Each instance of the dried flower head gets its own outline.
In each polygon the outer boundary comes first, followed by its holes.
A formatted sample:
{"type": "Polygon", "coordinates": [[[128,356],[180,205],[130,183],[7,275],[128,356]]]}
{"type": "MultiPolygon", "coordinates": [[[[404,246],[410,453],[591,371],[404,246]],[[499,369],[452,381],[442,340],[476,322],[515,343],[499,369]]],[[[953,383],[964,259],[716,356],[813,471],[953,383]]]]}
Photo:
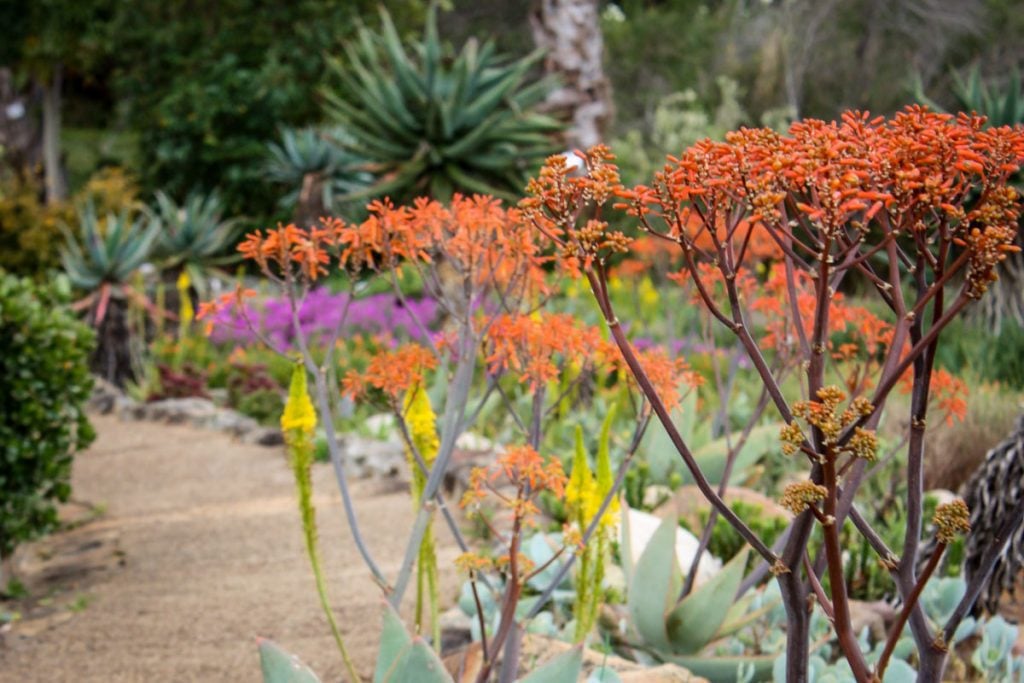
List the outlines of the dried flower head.
{"type": "Polygon", "coordinates": [[[862,458],[872,463],[877,458],[878,444],[877,436],[874,431],[856,427],[852,436],[847,444],[847,448],[855,457],[862,458]]]}
{"type": "Polygon", "coordinates": [[[800,427],[796,422],[792,422],[783,426],[780,431],[780,439],[782,443],[782,450],[785,455],[791,455],[797,452],[805,440],[803,433],[800,427]]]}
{"type": "Polygon", "coordinates": [[[828,492],[824,486],[818,485],[810,481],[802,481],[787,485],[780,500],[781,505],[795,514],[800,514],[816,503],[824,500],[828,492]]]}
{"type": "Polygon", "coordinates": [[[951,501],[937,506],[933,519],[933,523],[936,527],[938,540],[946,544],[952,543],[960,533],[966,533],[970,531],[970,512],[964,500],[958,498],[951,501]]]}

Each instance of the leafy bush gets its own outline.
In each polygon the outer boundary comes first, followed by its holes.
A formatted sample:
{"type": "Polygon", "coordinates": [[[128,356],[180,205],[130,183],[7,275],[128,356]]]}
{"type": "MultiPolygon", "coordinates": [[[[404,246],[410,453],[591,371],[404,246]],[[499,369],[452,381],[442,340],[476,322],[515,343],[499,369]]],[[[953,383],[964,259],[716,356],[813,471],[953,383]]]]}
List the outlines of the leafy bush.
{"type": "Polygon", "coordinates": [[[959,320],[951,324],[948,341],[937,350],[937,362],[955,374],[976,373],[980,379],[999,383],[1016,390],[1024,390],[1024,328],[1009,320],[993,335],[979,335],[976,327],[967,321],[959,320]]]}
{"type": "Polygon", "coordinates": [[[262,389],[242,397],[237,406],[237,411],[256,420],[262,424],[268,425],[272,424],[279,418],[284,407],[284,400],[279,390],[262,389]]]}
{"type": "Polygon", "coordinates": [[[159,378],[159,384],[149,394],[146,398],[149,401],[192,397],[205,398],[209,397],[206,391],[207,382],[205,374],[193,365],[189,363],[183,364],[181,368],[176,369],[159,362],[156,366],[159,378]]]}
{"type": "Polygon", "coordinates": [[[347,63],[331,63],[341,82],[341,89],[325,91],[331,115],[351,138],[346,147],[369,162],[382,178],[360,196],[389,196],[406,201],[423,194],[446,200],[453,192],[490,194],[513,200],[526,184],[527,175],[548,155],[557,149],[551,136],[562,128],[557,121],[534,110],[543,99],[549,85],[544,81],[528,82],[528,72],[539,60],[540,52],[513,62],[495,52],[493,44],[469,40],[457,56],[447,55],[437,34],[436,11],[431,10],[422,42],[406,51],[388,14],[382,11],[383,30],[379,33],[363,28],[357,40],[347,48],[347,63]]]}
{"type": "Polygon", "coordinates": [[[41,198],[41,187],[30,180],[11,177],[0,180],[0,266],[13,272],[26,275],[42,272],[57,263],[56,245],[59,244],[60,222],[68,217],[68,207],[62,205],[59,210],[47,209],[41,198]]]}
{"type": "MultiPolygon", "coordinates": [[[[111,3],[105,27],[106,49],[113,69],[112,88],[130,126],[139,132],[139,164],[147,190],[162,189],[179,200],[195,189],[219,189],[230,216],[244,214],[260,220],[274,212],[277,196],[268,191],[261,175],[266,143],[281,125],[307,125],[319,115],[315,94],[324,70],[324,55],[333,53],[351,34],[358,15],[375,5],[376,1],[324,2],[309,0],[285,3],[267,3],[260,0],[228,0],[196,6],[157,0],[111,3]]],[[[393,10],[413,23],[423,17],[419,0],[395,0],[393,10]]]]}
{"type": "MultiPolygon", "coordinates": [[[[787,527],[788,520],[777,515],[767,514],[760,505],[737,500],[730,504],[730,508],[752,529],[767,541],[771,545],[787,527]]],[[[736,530],[722,517],[718,515],[709,542],[708,549],[711,554],[725,561],[731,560],[745,548],[746,543],[736,530]]],[[[710,516],[710,510],[700,510],[699,515],[701,524],[700,528],[690,529],[698,537],[710,516]]],[[[681,521],[681,526],[688,529],[688,525],[681,521]]]]}
{"type": "Polygon", "coordinates": [[[9,554],[18,543],[54,528],[58,522],[54,501],[64,501],[69,497],[72,455],[92,442],[93,431],[84,413],[84,404],[90,393],[92,383],[87,363],[93,340],[92,332],[60,304],[62,298],[52,289],[40,288],[0,270],[0,374],[4,379],[0,395],[0,556],[9,554]]]}
{"type": "Polygon", "coordinates": [[[81,191],[69,201],[47,206],[43,200],[41,185],[31,177],[20,178],[12,176],[0,179],[0,266],[13,273],[31,276],[39,275],[59,264],[60,231],[62,225],[73,223],[75,218],[74,205],[92,202],[100,213],[115,212],[135,204],[136,190],[133,180],[120,169],[106,168],[92,176],[81,191]]]}

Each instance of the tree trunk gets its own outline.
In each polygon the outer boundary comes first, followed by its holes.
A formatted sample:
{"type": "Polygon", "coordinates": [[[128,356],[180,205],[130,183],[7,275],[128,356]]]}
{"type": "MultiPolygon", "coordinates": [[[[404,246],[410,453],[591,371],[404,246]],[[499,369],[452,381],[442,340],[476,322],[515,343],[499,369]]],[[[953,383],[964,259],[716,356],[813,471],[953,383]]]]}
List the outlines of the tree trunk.
{"type": "Polygon", "coordinates": [[[546,108],[552,111],[567,112],[570,120],[567,142],[570,148],[587,148],[602,141],[613,114],[610,84],[603,71],[603,40],[599,22],[599,3],[595,0],[536,0],[529,16],[535,44],[546,51],[545,68],[548,74],[557,76],[559,83],[547,98],[546,108]]]}
{"type": "Polygon", "coordinates": [[[34,102],[30,96],[17,90],[13,73],[9,67],[0,67],[0,146],[3,150],[4,165],[17,174],[20,180],[24,180],[34,166],[41,158],[41,140],[38,123],[30,114],[34,102]]]}
{"type": "Polygon", "coordinates": [[[60,143],[61,109],[62,65],[56,64],[51,75],[50,82],[44,86],[43,104],[43,159],[45,178],[46,204],[52,205],[67,198],[67,191],[61,167],[61,147],[60,143]]]}

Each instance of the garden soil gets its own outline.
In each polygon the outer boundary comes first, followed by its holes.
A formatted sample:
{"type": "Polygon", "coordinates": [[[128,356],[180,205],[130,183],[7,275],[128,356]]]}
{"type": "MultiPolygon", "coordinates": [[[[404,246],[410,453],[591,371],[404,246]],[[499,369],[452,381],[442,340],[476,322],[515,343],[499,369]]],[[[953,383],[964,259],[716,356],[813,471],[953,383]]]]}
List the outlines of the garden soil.
{"type": "MultiPolygon", "coordinates": [[[[112,417],[94,417],[98,441],[74,461],[73,498],[83,504],[66,512],[79,520],[74,528],[18,550],[15,568],[35,598],[14,606],[25,611],[22,618],[0,630],[0,680],[7,682],[211,682],[260,680],[256,636],[271,638],[300,657],[327,681],[343,680],[342,665],[319,604],[304,545],[291,475],[282,449],[242,444],[222,434],[180,426],[124,422],[112,417]]],[[[383,599],[353,547],[330,466],[316,465],[314,477],[322,555],[334,610],[361,673],[371,675],[377,643],[383,599]]],[[[363,481],[353,487],[363,533],[385,574],[395,576],[412,516],[409,497],[395,482],[363,481]]],[[[451,567],[457,551],[440,531],[439,567],[451,567]]],[[[442,575],[443,596],[455,597],[459,581],[453,570],[442,575]]]]}

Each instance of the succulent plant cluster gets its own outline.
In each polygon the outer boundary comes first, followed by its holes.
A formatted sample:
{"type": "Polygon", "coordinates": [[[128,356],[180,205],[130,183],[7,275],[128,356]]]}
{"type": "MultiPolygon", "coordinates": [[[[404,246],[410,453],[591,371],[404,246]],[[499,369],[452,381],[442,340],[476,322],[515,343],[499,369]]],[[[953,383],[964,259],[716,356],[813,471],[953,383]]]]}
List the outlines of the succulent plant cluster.
{"type": "Polygon", "coordinates": [[[536,110],[550,86],[544,79],[531,81],[531,69],[540,61],[540,52],[513,61],[497,53],[492,42],[481,45],[471,38],[457,55],[451,55],[438,37],[436,8],[430,11],[422,41],[406,50],[389,15],[382,9],[380,33],[364,27],[346,50],[345,61],[336,60],[331,63],[341,86],[324,91],[330,115],[348,137],[338,142],[367,161],[366,167],[379,178],[373,185],[350,196],[368,197],[388,195],[399,201],[425,195],[445,200],[455,192],[488,194],[514,200],[543,159],[558,149],[553,136],[563,128],[558,121],[536,110]]]}

